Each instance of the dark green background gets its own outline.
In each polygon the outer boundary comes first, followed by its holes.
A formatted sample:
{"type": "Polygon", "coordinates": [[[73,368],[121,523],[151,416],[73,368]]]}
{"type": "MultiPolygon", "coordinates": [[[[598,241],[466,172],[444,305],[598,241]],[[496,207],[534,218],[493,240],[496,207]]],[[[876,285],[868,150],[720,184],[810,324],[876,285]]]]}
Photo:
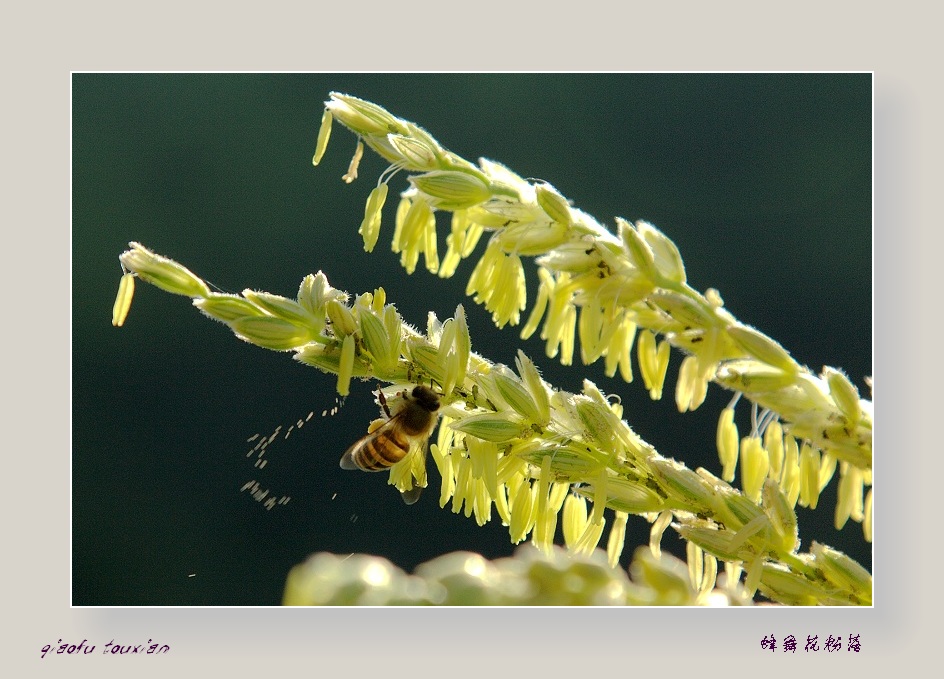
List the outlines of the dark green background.
{"type": "MultiPolygon", "coordinates": [[[[355,139],[337,126],[321,167],[310,163],[324,100],[332,89],[367,98],[425,127],[448,148],[469,159],[487,155],[527,177],[543,178],[609,226],[614,216],[649,220],[668,233],[681,250],[692,286],[718,288],[731,312],[782,342],[798,360],[817,371],[825,364],[843,367],[861,389],[871,368],[871,74],[459,74],[251,74],[74,74],[73,79],[73,603],[77,605],[277,605],[288,569],[316,551],[378,553],[405,569],[451,550],[473,550],[495,559],[514,551],[496,514],[486,528],[438,506],[438,483],[412,507],[404,506],[383,476],[341,471],[337,459],[376,414],[368,383],[357,383],[343,410],[330,419],[318,415],[333,404],[333,379],[290,358],[237,341],[226,328],[199,315],[188,301],[140,283],[126,327],[113,329],[109,319],[120,272],[117,257],[132,239],[181,262],[221,288],[236,292],[248,287],[293,296],[303,275],[322,269],[336,287],[359,293],[383,285],[406,319],[422,326],[429,309],[446,318],[461,301],[469,314],[474,349],[495,361],[511,363],[518,345],[532,356],[554,386],[577,391],[584,376],[622,397],[628,423],[665,455],[718,472],[714,435],[717,414],[731,395],[713,386],[699,412],[679,416],[670,395],[679,358],[674,354],[663,402],[651,403],[640,384],[605,380],[601,366],[562,368],[545,356],[539,338],[519,343],[515,330],[496,331],[485,312],[463,296],[472,261],[463,262],[454,280],[442,281],[421,270],[407,278],[388,246],[395,200],[391,198],[379,247],[366,255],[357,234],[365,198],[385,164],[369,152],[361,166],[361,179],[349,186],[341,182],[355,139]],[[305,428],[271,447],[261,472],[246,458],[248,436],[288,425],[314,409],[316,416],[305,428]],[[252,478],[292,502],[268,511],[238,488],[252,478]]],[[[799,511],[804,551],[814,539],[839,547],[871,568],[871,553],[858,524],[832,529],[836,481],[825,490],[820,512],[799,511]]],[[[623,562],[648,538],[648,523],[631,516],[623,562]]],[[[662,546],[683,555],[683,543],[669,530],[662,546]]]]}

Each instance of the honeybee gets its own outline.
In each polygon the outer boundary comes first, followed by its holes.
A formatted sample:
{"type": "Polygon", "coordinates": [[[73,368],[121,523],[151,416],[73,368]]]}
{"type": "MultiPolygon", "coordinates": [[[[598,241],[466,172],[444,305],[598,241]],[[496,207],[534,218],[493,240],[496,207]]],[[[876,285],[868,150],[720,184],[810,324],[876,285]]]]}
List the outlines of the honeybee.
{"type": "MultiPolygon", "coordinates": [[[[419,385],[408,391],[399,392],[392,411],[382,391],[378,391],[378,400],[388,419],[374,430],[353,444],[339,460],[342,469],[358,469],[370,472],[385,470],[397,463],[416,447],[425,446],[438,420],[437,412],[440,407],[440,396],[430,388],[419,385]]],[[[422,488],[414,484],[413,489],[402,493],[403,501],[411,505],[419,498],[422,488]]]]}

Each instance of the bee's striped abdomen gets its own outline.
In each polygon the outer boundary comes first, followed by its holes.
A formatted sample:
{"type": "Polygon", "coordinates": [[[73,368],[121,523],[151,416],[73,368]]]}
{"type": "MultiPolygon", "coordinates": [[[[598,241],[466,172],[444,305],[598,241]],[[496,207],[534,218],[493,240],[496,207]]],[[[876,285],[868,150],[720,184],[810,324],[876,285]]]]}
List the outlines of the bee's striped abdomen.
{"type": "Polygon", "coordinates": [[[357,468],[366,471],[381,471],[390,467],[403,459],[410,449],[410,441],[404,434],[395,427],[390,427],[375,436],[370,436],[360,441],[349,449],[342,458],[341,467],[347,469],[357,468]]]}

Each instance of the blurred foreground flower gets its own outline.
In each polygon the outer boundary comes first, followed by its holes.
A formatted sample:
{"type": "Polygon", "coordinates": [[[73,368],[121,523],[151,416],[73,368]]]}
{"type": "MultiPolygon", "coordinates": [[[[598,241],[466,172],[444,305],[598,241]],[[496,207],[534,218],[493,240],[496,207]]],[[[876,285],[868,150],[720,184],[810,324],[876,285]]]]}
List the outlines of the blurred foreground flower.
{"type": "Polygon", "coordinates": [[[358,554],[346,556],[324,553],[316,554],[292,569],[287,580],[282,604],[296,606],[422,605],[463,606],[491,605],[498,606],[538,606],[699,605],[722,606],[740,602],[720,589],[701,596],[690,584],[686,564],[670,555],[654,557],[646,547],[638,550],[628,572],[609,567],[605,551],[597,550],[588,555],[571,554],[559,546],[546,553],[524,544],[510,557],[490,561],[472,552],[454,552],[421,564],[410,576],[383,558],[358,554]]]}

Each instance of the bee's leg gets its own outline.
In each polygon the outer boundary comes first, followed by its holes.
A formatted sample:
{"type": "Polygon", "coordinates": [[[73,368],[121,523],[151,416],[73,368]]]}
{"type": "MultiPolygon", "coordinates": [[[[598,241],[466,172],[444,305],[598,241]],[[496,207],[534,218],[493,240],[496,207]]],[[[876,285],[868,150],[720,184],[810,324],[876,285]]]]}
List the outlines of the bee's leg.
{"type": "Polygon", "coordinates": [[[388,419],[392,417],[391,413],[387,404],[387,402],[382,390],[378,388],[377,392],[378,400],[382,408],[388,419]]]}

